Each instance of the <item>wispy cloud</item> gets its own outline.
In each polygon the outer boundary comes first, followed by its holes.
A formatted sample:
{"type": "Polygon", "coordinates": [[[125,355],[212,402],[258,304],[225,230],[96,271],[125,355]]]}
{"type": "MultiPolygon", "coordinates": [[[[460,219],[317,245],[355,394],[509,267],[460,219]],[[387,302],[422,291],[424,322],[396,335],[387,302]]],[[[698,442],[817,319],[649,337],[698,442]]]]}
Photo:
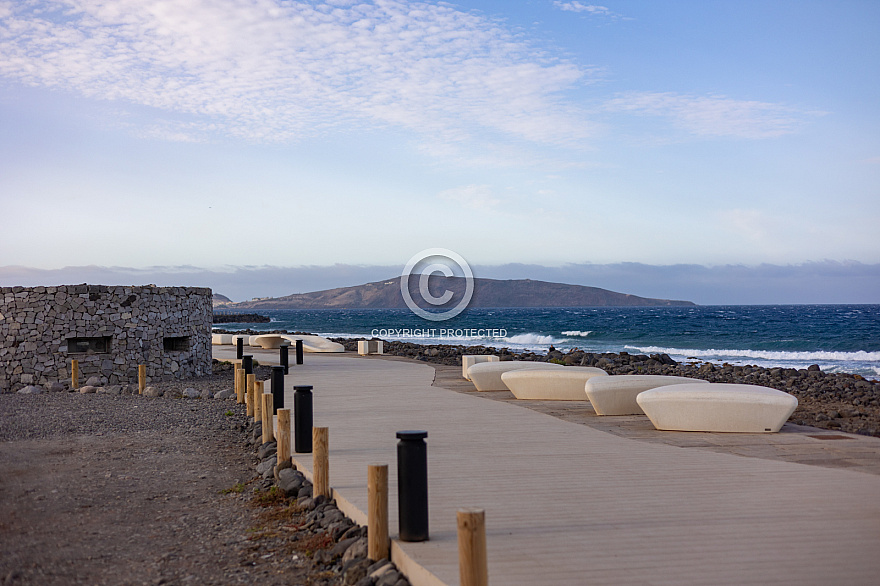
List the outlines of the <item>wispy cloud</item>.
{"type": "Polygon", "coordinates": [[[569,143],[586,139],[588,126],[577,122],[578,113],[560,98],[560,93],[582,80],[588,71],[564,60],[548,56],[537,44],[514,33],[497,21],[444,4],[383,0],[372,3],[334,2],[326,4],[264,0],[177,0],[173,3],[136,0],[0,0],[0,74],[30,85],[62,89],[93,98],[150,107],[169,114],[169,120],[144,131],[171,140],[193,140],[220,133],[260,142],[289,141],[339,128],[391,126],[454,142],[484,131],[541,143],[569,143]]]}
{"type": "Polygon", "coordinates": [[[605,103],[604,107],[607,111],[668,118],[676,126],[692,135],[760,139],[776,137],[794,132],[802,122],[804,114],[792,108],[778,104],[749,100],[741,100],[715,95],[704,96],[684,95],[666,92],[633,92],[623,94],[605,103]]]}
{"type": "Polygon", "coordinates": [[[606,7],[597,5],[586,5],[578,1],[566,2],[554,0],[553,5],[560,10],[581,13],[587,13],[591,15],[612,16],[618,16],[613,12],[606,7]]]}
{"type": "Polygon", "coordinates": [[[446,190],[439,193],[439,198],[456,203],[464,207],[476,210],[490,210],[499,204],[502,201],[494,196],[490,187],[486,185],[469,185],[446,190]]]}

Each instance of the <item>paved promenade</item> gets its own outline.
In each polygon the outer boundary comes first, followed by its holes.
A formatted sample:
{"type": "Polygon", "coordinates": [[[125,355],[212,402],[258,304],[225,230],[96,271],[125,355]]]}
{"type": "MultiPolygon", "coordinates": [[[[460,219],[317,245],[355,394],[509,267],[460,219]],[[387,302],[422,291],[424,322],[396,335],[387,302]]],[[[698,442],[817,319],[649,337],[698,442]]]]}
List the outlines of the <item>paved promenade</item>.
{"type": "MultiPolygon", "coordinates": [[[[580,584],[876,584],[880,569],[880,476],[863,472],[743,456],[627,438],[508,403],[432,386],[435,368],[411,362],[341,355],[305,355],[306,365],[290,367],[285,404],[292,407],[294,383],[314,385],[315,425],[330,428],[330,480],[342,508],[359,523],[366,523],[368,464],[389,463],[391,537],[397,533],[395,430],[427,429],[431,540],[424,543],[394,543],[393,556],[415,584],[459,584],[455,513],[461,507],[484,507],[486,514],[490,582],[497,585],[580,584]]],[[[271,363],[278,353],[253,352],[261,363],[271,363]]],[[[231,347],[214,347],[217,359],[235,355],[231,347]]],[[[296,455],[300,467],[311,471],[311,457],[296,455]]]]}

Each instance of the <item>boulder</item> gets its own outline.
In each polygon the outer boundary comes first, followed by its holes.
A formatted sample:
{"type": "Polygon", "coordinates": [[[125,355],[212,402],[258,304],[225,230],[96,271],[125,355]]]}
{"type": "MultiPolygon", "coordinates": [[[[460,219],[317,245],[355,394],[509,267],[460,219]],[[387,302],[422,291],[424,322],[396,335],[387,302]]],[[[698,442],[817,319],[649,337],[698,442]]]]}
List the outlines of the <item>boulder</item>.
{"type": "Polygon", "coordinates": [[[80,386],[79,392],[82,394],[91,394],[96,393],[97,389],[97,387],[90,385],[86,385],[81,387],[80,386]]]}
{"type": "Polygon", "coordinates": [[[32,385],[28,385],[17,391],[18,394],[41,394],[44,390],[40,387],[34,386],[32,385]]]}
{"type": "Polygon", "coordinates": [[[199,391],[193,388],[186,388],[183,392],[183,397],[186,398],[199,398],[201,394],[200,393],[199,391]]]}
{"type": "Polygon", "coordinates": [[[222,390],[213,395],[214,399],[227,399],[231,398],[235,396],[234,390],[222,390]]]}
{"type": "Polygon", "coordinates": [[[163,391],[159,388],[151,386],[147,386],[144,390],[142,394],[146,397],[160,397],[163,395],[163,391]]]}

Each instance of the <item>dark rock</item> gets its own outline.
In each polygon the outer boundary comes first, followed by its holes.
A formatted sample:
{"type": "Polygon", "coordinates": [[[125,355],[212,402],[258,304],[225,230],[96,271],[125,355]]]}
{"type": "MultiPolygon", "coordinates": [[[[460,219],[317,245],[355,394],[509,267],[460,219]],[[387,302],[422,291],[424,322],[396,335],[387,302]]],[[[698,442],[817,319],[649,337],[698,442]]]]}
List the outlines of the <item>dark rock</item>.
{"type": "Polygon", "coordinates": [[[366,576],[366,569],[372,563],[368,560],[364,559],[360,559],[353,563],[344,570],[343,575],[343,584],[353,586],[366,576]]]}

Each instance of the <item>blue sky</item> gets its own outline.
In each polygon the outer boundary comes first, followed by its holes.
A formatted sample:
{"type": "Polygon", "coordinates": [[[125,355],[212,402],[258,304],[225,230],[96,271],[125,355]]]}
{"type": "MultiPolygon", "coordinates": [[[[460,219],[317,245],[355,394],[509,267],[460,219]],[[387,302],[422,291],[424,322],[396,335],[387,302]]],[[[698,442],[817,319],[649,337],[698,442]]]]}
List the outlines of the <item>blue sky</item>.
{"type": "MultiPolygon", "coordinates": [[[[542,266],[569,283],[609,273],[563,269],[582,266],[626,266],[645,279],[630,292],[657,297],[647,267],[744,267],[811,272],[820,262],[838,267],[823,288],[874,272],[856,299],[842,287],[836,301],[880,301],[880,107],[880,2],[560,2],[283,2],[272,0],[81,0],[38,2],[0,0],[0,196],[6,221],[0,235],[0,267],[30,267],[29,275],[86,277],[94,267],[125,280],[137,274],[235,273],[243,267],[274,274],[281,268],[313,267],[287,289],[241,291],[242,298],[364,282],[349,279],[401,266],[419,250],[440,246],[456,251],[490,277],[537,277],[542,266]]],[[[24,284],[22,269],[0,270],[0,285],[24,284]]],[[[674,296],[690,299],[685,281],[674,296]]]]}

